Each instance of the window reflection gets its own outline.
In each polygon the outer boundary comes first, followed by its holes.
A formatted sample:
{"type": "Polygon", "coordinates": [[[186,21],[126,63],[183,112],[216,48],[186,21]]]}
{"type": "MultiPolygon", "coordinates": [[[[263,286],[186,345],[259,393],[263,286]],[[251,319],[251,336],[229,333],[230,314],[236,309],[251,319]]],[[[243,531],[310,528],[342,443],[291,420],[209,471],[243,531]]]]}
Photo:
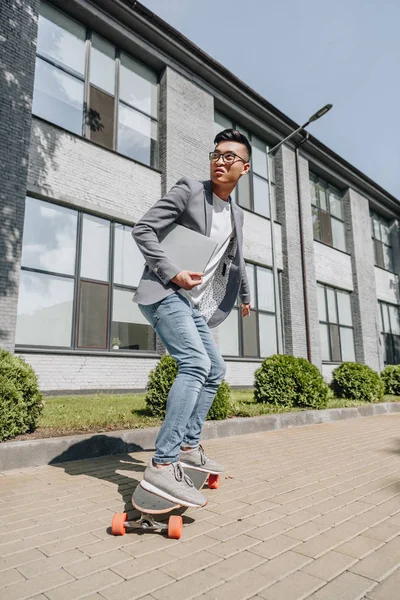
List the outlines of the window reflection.
{"type": "Polygon", "coordinates": [[[76,241],[77,231],[77,215],[76,211],[28,197],[26,199],[25,212],[22,257],[22,266],[32,268],[64,274],[73,275],[75,270],[76,241]]]}
{"type": "Polygon", "coordinates": [[[71,343],[74,280],[35,272],[22,271],[20,280],[16,337],[16,344],[23,345],[29,345],[63,347],[69,347],[71,343]]]}

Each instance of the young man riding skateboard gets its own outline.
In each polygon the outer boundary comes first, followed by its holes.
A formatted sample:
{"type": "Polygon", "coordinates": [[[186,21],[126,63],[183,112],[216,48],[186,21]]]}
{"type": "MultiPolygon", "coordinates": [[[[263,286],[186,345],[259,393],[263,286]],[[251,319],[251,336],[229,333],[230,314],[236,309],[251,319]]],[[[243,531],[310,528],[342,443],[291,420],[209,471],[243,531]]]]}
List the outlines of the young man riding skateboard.
{"type": "Polygon", "coordinates": [[[133,237],[146,261],[146,266],[134,298],[143,314],[152,326],[170,354],[178,363],[178,374],[168,396],[165,418],[156,441],[156,452],[146,469],[141,483],[142,487],[162,497],[185,506],[205,506],[206,499],[184,472],[182,467],[189,467],[211,473],[221,473],[224,467],[207,456],[199,443],[202,427],[227,368],[210,330],[218,325],[230,314],[238,295],[241,301],[241,315],[250,315],[250,296],[243,255],[243,210],[229,198],[239,179],[247,174],[250,168],[251,146],[247,138],[237,130],[225,129],[214,138],[215,150],[210,153],[210,180],[203,182],[184,177],[140,219],[133,230],[133,237]],[[214,239],[218,244],[203,274],[181,270],[169,261],[158,241],[159,233],[174,222],[214,239]]]}

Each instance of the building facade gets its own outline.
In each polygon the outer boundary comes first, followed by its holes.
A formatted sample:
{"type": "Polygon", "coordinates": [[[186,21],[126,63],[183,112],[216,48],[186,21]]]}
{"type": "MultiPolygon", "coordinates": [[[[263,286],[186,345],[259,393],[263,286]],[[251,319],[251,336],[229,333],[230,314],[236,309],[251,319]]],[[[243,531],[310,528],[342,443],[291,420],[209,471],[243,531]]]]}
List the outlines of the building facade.
{"type": "Polygon", "coordinates": [[[237,306],[214,334],[228,365],[227,380],[232,386],[249,387],[263,359],[279,351],[310,359],[328,380],[334,367],[344,361],[358,361],[379,370],[386,364],[400,362],[399,275],[400,266],[399,229],[400,205],[398,200],[315,139],[298,135],[267,162],[268,150],[296,128],[296,124],[142,5],[124,0],[24,1],[0,0],[1,17],[0,158],[2,185],[0,189],[0,346],[20,355],[34,367],[44,392],[145,389],[149,371],[165,350],[131,300],[143,270],[143,260],[131,237],[132,225],[183,175],[206,180],[209,172],[208,156],[216,132],[232,125],[248,135],[253,149],[251,174],[241,180],[233,198],[245,211],[244,250],[252,297],[252,316],[242,320],[237,306]]]}

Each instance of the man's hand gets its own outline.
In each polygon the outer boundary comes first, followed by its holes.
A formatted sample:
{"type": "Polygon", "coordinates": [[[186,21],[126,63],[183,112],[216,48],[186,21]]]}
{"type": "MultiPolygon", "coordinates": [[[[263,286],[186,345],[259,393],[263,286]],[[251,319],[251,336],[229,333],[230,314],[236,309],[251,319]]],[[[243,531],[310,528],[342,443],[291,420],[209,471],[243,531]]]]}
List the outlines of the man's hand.
{"type": "Polygon", "coordinates": [[[249,304],[240,304],[241,311],[242,317],[249,316],[251,311],[251,305],[249,304]]]}
{"type": "Polygon", "coordinates": [[[203,273],[194,272],[188,271],[180,271],[172,280],[173,283],[186,290],[190,290],[196,286],[197,286],[203,282],[203,273]]]}

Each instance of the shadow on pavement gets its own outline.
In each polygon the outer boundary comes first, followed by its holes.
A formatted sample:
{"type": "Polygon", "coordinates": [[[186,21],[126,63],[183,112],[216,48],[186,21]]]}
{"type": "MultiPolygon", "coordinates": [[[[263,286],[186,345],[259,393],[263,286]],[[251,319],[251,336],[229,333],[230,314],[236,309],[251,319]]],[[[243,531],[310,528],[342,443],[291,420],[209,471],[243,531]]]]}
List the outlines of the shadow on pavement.
{"type": "MultiPolygon", "coordinates": [[[[49,465],[63,469],[65,473],[71,476],[85,475],[117,485],[118,492],[124,503],[124,508],[119,512],[128,512],[130,519],[136,519],[139,515],[138,511],[133,508],[131,500],[133,492],[142,478],[147,463],[134,457],[129,453],[151,451],[151,449],[145,449],[140,446],[125,443],[121,439],[110,436],[98,435],[73,445],[52,460],[49,465]],[[104,455],[104,450],[108,445],[121,451],[121,454],[104,455]],[[76,459],[83,456],[89,457],[84,459],[76,459]]],[[[184,522],[189,523],[195,520],[185,515],[184,522]]],[[[183,515],[186,509],[182,508],[173,513],[183,515]]],[[[111,527],[106,530],[111,536],[111,527]]],[[[168,512],[166,519],[170,516],[168,512]]]]}

